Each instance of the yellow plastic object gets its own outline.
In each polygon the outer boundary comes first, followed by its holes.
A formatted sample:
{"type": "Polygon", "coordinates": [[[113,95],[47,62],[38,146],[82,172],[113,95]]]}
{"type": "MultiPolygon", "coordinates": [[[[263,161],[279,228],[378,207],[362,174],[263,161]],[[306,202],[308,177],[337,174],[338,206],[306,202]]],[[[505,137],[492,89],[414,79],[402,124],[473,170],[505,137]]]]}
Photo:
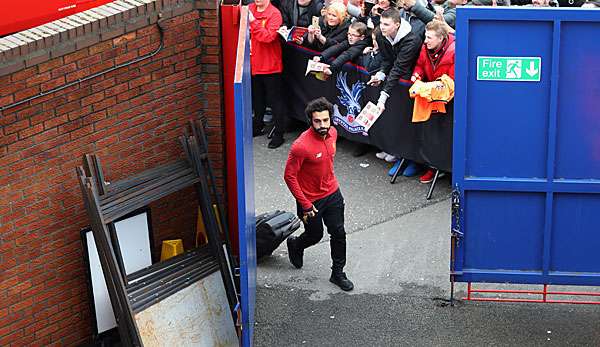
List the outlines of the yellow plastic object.
{"type": "Polygon", "coordinates": [[[163,261],[175,256],[183,253],[184,252],[182,239],[176,239],[174,240],[164,240],[162,243],[161,253],[161,257],[160,260],[163,261]]]}

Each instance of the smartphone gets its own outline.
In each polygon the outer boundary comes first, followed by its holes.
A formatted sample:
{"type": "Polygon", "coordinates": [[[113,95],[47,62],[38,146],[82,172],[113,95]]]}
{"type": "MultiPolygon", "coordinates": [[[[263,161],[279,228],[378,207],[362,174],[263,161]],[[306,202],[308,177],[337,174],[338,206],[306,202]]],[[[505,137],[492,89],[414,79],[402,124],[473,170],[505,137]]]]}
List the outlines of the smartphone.
{"type": "Polygon", "coordinates": [[[315,28],[320,28],[319,21],[319,17],[317,16],[312,16],[312,26],[315,28]]]}

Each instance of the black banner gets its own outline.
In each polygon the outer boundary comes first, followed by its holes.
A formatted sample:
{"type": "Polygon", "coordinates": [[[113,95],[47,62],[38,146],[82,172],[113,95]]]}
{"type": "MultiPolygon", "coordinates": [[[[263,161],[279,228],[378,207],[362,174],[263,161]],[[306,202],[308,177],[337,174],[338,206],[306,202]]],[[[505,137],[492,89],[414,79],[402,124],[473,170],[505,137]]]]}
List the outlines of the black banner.
{"type": "Polygon", "coordinates": [[[289,43],[284,45],[283,55],[284,63],[284,84],[287,88],[286,92],[289,115],[305,122],[304,109],[309,100],[323,96],[333,103],[335,110],[332,119],[340,135],[350,140],[371,144],[388,153],[432,166],[445,171],[451,171],[452,163],[452,143],[453,101],[446,105],[447,113],[442,115],[433,115],[427,122],[412,123],[413,102],[409,95],[410,83],[400,82],[392,91],[391,96],[386,103],[386,108],[384,112],[367,133],[354,120],[368,100],[376,103],[381,88],[365,85],[370,77],[364,68],[346,63],[342,71],[325,81],[318,80],[312,75],[305,76],[307,60],[318,53],[299,46],[289,43]]]}

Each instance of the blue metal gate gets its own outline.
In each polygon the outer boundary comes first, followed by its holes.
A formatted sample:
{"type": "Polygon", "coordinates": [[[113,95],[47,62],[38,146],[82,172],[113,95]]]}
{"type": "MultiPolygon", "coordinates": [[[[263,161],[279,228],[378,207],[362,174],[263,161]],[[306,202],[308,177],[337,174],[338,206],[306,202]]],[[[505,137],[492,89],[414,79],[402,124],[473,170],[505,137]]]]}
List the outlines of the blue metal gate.
{"type": "Polygon", "coordinates": [[[250,53],[248,23],[248,9],[245,5],[241,10],[240,26],[238,42],[235,75],[234,79],[236,158],[239,239],[240,259],[240,278],[242,322],[242,346],[249,347],[253,345],[254,315],[256,292],[256,245],[255,222],[253,154],[252,147],[252,118],[250,62],[250,53]]]}
{"type": "Polygon", "coordinates": [[[452,273],[456,281],[473,282],[600,285],[600,11],[577,9],[460,8],[457,13],[456,86],[453,165],[453,184],[456,189],[453,207],[453,246],[452,273]]]}

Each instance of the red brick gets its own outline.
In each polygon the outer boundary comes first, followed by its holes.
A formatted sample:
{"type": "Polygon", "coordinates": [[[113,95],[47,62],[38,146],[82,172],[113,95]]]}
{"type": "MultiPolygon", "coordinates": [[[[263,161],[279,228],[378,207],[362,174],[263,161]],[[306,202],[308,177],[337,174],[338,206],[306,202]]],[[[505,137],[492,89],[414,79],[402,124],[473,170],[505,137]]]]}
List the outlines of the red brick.
{"type": "Polygon", "coordinates": [[[38,113],[42,110],[42,106],[40,105],[33,105],[35,106],[28,107],[21,110],[17,112],[17,119],[24,119],[29,118],[34,115],[38,113]]]}
{"type": "Polygon", "coordinates": [[[49,129],[53,128],[57,126],[68,122],[68,115],[66,114],[62,114],[64,115],[57,116],[44,122],[44,127],[45,129],[49,129]]]}
{"type": "Polygon", "coordinates": [[[19,132],[19,137],[22,139],[33,135],[41,132],[45,129],[44,128],[43,124],[36,124],[38,125],[31,126],[19,132]]]}
{"type": "Polygon", "coordinates": [[[16,92],[15,91],[14,97],[16,101],[20,101],[21,100],[35,95],[39,93],[40,91],[40,87],[38,86],[34,86],[24,89],[20,90],[16,92]]]}
{"type": "Polygon", "coordinates": [[[142,85],[150,82],[152,79],[150,75],[146,75],[141,77],[140,77],[129,82],[129,88],[132,89],[142,85]]]}
{"type": "Polygon", "coordinates": [[[59,57],[43,63],[42,63],[37,66],[38,68],[39,73],[42,73],[60,66],[63,65],[63,61],[62,57],[59,57]]]}
{"type": "MultiPolygon", "coordinates": [[[[122,103],[125,101],[130,99],[140,94],[140,92],[139,88],[135,88],[137,89],[133,89],[122,92],[117,95],[117,102],[122,103]]],[[[149,85],[144,85],[147,86],[149,85]]]]}
{"type": "Polygon", "coordinates": [[[114,46],[116,46],[121,45],[136,39],[136,34],[135,32],[131,32],[131,33],[126,34],[113,39],[112,42],[114,46]]]}
{"type": "MultiPolygon", "coordinates": [[[[24,331],[25,335],[32,336],[34,336],[36,331],[41,329],[49,325],[49,321],[46,319],[37,319],[37,317],[35,321],[32,325],[25,327],[24,331]]],[[[34,345],[41,346],[46,346],[44,345],[40,345],[38,341],[38,344],[34,344],[34,345]]]]}
{"type": "Polygon", "coordinates": [[[0,146],[4,146],[13,143],[15,143],[18,139],[17,133],[13,133],[13,134],[4,135],[0,136],[0,146]]]}
{"type": "Polygon", "coordinates": [[[218,64],[219,62],[219,58],[218,56],[210,55],[203,55],[200,60],[202,64],[218,64]]]}
{"type": "Polygon", "coordinates": [[[11,79],[12,82],[14,82],[30,78],[35,75],[36,75],[37,71],[37,67],[33,66],[33,67],[22,70],[12,74],[11,79]]]}
{"type": "Polygon", "coordinates": [[[93,106],[93,111],[95,112],[101,110],[102,110],[115,104],[116,103],[116,99],[113,95],[113,97],[107,98],[101,102],[95,103],[91,106],[93,106]]]}
{"type": "Polygon", "coordinates": [[[43,103],[43,110],[46,111],[54,111],[54,109],[58,106],[63,104],[67,102],[67,97],[64,95],[57,94],[51,99],[43,103]]]}
{"type": "Polygon", "coordinates": [[[27,87],[26,81],[22,79],[22,81],[13,82],[3,85],[3,86],[0,90],[0,96],[4,96],[15,93],[15,92],[25,88],[27,87]]]}
{"type": "Polygon", "coordinates": [[[36,75],[30,78],[28,78],[26,82],[28,87],[36,85],[50,80],[51,78],[51,74],[50,72],[46,72],[44,73],[36,74],[36,75]]]}
{"type": "Polygon", "coordinates": [[[33,306],[33,300],[34,299],[30,298],[13,305],[10,308],[11,312],[16,312],[22,310],[31,306],[32,304],[33,306]]]}
{"type": "Polygon", "coordinates": [[[109,78],[104,79],[106,80],[99,81],[91,86],[92,92],[95,93],[101,91],[103,91],[115,85],[115,80],[114,76],[109,78]]]}
{"type": "Polygon", "coordinates": [[[0,127],[3,127],[16,121],[16,115],[14,114],[10,115],[2,115],[2,117],[0,117],[0,127]]]}
{"type": "Polygon", "coordinates": [[[20,152],[21,158],[24,159],[31,157],[38,154],[45,154],[45,159],[49,159],[49,157],[59,154],[58,148],[52,151],[48,151],[51,149],[59,145],[64,143],[69,140],[68,136],[59,136],[43,143],[27,149],[20,152]]]}
{"type": "Polygon", "coordinates": [[[101,91],[86,97],[81,100],[81,106],[85,106],[88,105],[101,101],[104,97],[104,91],[101,91]]]}
{"type": "Polygon", "coordinates": [[[87,49],[82,49],[73,53],[63,56],[64,64],[68,64],[76,61],[86,57],[90,54],[89,53],[87,49]]]}
{"type": "Polygon", "coordinates": [[[9,344],[13,343],[22,339],[24,334],[22,329],[20,330],[9,330],[11,331],[10,335],[5,335],[4,337],[1,333],[0,336],[0,346],[9,346],[9,344]]]}
{"type": "Polygon", "coordinates": [[[66,104],[56,107],[56,113],[57,115],[61,115],[76,110],[81,107],[80,101],[79,100],[75,100],[66,104]]]}
{"type": "Polygon", "coordinates": [[[47,82],[42,83],[41,86],[41,90],[43,91],[47,91],[54,88],[61,86],[65,84],[65,79],[64,75],[54,79],[47,82]]]}
{"type": "Polygon", "coordinates": [[[112,41],[108,41],[102,42],[92,46],[88,48],[90,56],[91,55],[95,55],[98,53],[103,52],[112,48],[113,46],[112,41]]]}
{"type": "Polygon", "coordinates": [[[82,107],[74,111],[68,113],[68,117],[70,121],[72,121],[83,117],[86,115],[90,114],[92,111],[92,107],[90,106],[85,106],[87,107],[82,107]]]}
{"type": "Polygon", "coordinates": [[[126,83],[123,83],[119,84],[107,89],[105,92],[106,96],[109,97],[115,95],[119,95],[119,94],[128,90],[128,84],[126,83]]]}
{"type": "Polygon", "coordinates": [[[75,71],[71,73],[68,73],[65,77],[67,82],[71,82],[76,80],[81,79],[90,75],[90,71],[88,67],[84,68],[80,68],[75,71]]]}
{"type": "Polygon", "coordinates": [[[15,133],[28,127],[30,123],[28,119],[24,119],[15,123],[13,123],[9,125],[4,128],[4,133],[6,134],[10,134],[15,133]]]}
{"type": "Polygon", "coordinates": [[[52,324],[35,332],[35,337],[38,338],[49,335],[59,329],[59,326],[56,324],[52,324]]]}
{"type": "Polygon", "coordinates": [[[92,124],[84,126],[72,132],[71,133],[71,137],[72,139],[76,139],[92,133],[94,130],[94,128],[92,124]]]}
{"type": "Polygon", "coordinates": [[[16,295],[29,288],[31,288],[31,282],[29,281],[24,281],[10,288],[9,289],[7,292],[9,296],[16,295]]]}
{"type": "Polygon", "coordinates": [[[91,86],[87,85],[89,86],[81,86],[76,90],[68,94],[67,101],[72,102],[70,101],[75,101],[83,98],[91,94],[92,94],[92,90],[91,86]]]}
{"type": "Polygon", "coordinates": [[[113,126],[119,122],[119,119],[116,117],[110,117],[112,118],[107,118],[96,123],[94,123],[95,127],[95,128],[97,131],[101,129],[108,128],[113,126]]]}
{"type": "Polygon", "coordinates": [[[79,68],[83,68],[92,66],[97,64],[101,62],[101,56],[96,54],[97,55],[92,55],[90,56],[77,61],[77,67],[79,68]]]}
{"type": "Polygon", "coordinates": [[[90,114],[87,115],[83,117],[83,123],[84,125],[91,124],[97,122],[106,118],[106,109],[101,111],[90,114]]]}
{"type": "Polygon", "coordinates": [[[103,61],[113,59],[121,54],[126,51],[125,47],[123,46],[119,46],[121,47],[115,47],[101,53],[101,58],[103,61]]]}
{"type": "Polygon", "coordinates": [[[90,67],[89,69],[90,74],[94,74],[112,67],[116,64],[115,63],[113,60],[108,60],[90,67]]]}
{"type": "Polygon", "coordinates": [[[197,64],[195,59],[193,58],[179,63],[175,65],[175,71],[178,71],[185,70],[194,66],[197,64]]]}
{"type": "Polygon", "coordinates": [[[74,63],[70,63],[54,69],[51,72],[53,78],[60,76],[62,76],[66,74],[71,73],[77,70],[77,65],[74,63]]]}
{"type": "Polygon", "coordinates": [[[127,49],[131,51],[132,51],[145,46],[152,45],[156,46],[154,39],[150,36],[144,36],[144,37],[136,39],[137,40],[127,43],[127,49]]]}
{"type": "Polygon", "coordinates": [[[115,64],[120,64],[131,61],[139,56],[137,51],[132,51],[127,53],[122,54],[115,58],[115,64]]]}

